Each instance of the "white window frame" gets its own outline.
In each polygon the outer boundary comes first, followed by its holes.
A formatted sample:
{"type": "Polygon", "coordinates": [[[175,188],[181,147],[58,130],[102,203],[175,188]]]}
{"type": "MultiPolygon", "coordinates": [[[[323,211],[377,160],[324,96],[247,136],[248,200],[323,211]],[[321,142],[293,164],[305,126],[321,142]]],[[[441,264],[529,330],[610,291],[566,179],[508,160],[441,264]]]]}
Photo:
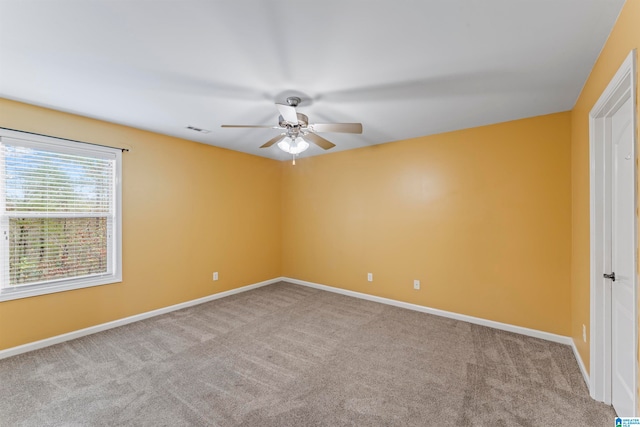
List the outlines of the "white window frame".
{"type": "MultiPolygon", "coordinates": [[[[0,239],[0,302],[5,301],[90,287],[122,282],[122,150],[118,149],[35,134],[4,129],[0,129],[0,139],[12,144],[70,154],[115,160],[114,180],[113,211],[114,222],[112,230],[112,236],[108,245],[108,258],[109,265],[105,274],[95,275],[84,277],[52,280],[42,283],[12,287],[7,286],[8,277],[3,277],[8,271],[9,255],[9,242],[3,235],[0,239]]],[[[4,186],[4,179],[0,179],[0,218],[2,229],[8,230],[9,215],[5,215],[4,208],[6,197],[4,186]]],[[[4,165],[4,159],[0,158],[0,164],[4,165]]],[[[5,155],[0,152],[0,157],[5,155]]]]}

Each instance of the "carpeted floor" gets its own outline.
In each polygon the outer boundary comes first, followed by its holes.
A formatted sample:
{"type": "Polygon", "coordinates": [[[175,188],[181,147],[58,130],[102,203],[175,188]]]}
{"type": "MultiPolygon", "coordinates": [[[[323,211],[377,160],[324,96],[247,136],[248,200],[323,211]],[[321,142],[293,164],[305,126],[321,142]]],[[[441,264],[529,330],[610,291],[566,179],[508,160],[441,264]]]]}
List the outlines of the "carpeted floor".
{"type": "Polygon", "coordinates": [[[610,407],[591,400],[570,348],[563,345],[295,285],[279,283],[0,361],[0,425],[5,426],[466,426],[613,426],[614,411],[610,407]]]}

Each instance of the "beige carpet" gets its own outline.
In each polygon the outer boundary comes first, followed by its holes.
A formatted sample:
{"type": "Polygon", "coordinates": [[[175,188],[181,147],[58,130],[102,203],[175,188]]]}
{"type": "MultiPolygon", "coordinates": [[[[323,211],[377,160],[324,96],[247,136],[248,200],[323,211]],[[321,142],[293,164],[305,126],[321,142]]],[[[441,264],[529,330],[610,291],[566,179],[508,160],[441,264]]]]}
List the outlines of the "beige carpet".
{"type": "Polygon", "coordinates": [[[591,400],[570,348],[562,345],[286,283],[280,283],[0,361],[0,426],[448,426],[613,426],[614,411],[609,407],[591,400]]]}

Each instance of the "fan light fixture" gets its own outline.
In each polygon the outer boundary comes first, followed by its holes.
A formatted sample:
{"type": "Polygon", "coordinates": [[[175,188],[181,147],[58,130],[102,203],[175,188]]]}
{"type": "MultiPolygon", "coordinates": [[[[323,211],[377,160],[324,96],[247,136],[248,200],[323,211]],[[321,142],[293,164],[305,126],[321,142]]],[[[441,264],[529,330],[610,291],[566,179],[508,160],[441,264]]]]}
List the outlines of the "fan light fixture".
{"type": "Polygon", "coordinates": [[[277,144],[280,149],[290,154],[295,155],[301,153],[309,148],[309,143],[299,136],[294,139],[288,136],[281,141],[277,144]]]}

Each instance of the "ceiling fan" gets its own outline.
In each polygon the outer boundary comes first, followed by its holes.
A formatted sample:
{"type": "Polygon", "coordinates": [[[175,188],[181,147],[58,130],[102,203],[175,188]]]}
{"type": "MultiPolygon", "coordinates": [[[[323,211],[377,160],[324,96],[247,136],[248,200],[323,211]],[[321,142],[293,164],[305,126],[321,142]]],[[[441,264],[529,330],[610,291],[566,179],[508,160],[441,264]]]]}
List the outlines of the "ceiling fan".
{"type": "Polygon", "coordinates": [[[310,124],[307,116],[296,111],[296,108],[302,100],[298,97],[292,96],[285,99],[287,104],[275,103],[280,114],[279,117],[278,126],[258,125],[220,125],[224,128],[265,128],[280,129],[284,132],[263,144],[260,148],[267,148],[277,143],[278,147],[282,150],[293,155],[293,164],[295,164],[295,156],[309,148],[309,143],[313,143],[326,150],[333,148],[335,144],[320,136],[316,133],[330,132],[362,134],[362,123],[320,123],[310,124]]]}

